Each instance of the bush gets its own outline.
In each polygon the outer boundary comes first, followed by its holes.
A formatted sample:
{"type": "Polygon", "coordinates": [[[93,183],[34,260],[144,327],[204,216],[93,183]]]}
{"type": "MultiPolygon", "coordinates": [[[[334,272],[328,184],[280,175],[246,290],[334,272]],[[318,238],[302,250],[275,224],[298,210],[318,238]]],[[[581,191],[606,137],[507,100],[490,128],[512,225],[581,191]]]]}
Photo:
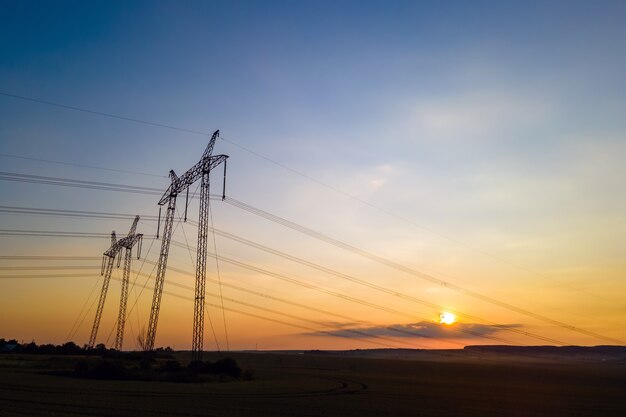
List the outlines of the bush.
{"type": "Polygon", "coordinates": [[[162,372],[173,373],[179,372],[183,369],[181,365],[178,361],[173,360],[169,360],[165,362],[161,368],[162,372]]]}
{"type": "Polygon", "coordinates": [[[241,378],[242,371],[234,359],[228,357],[226,358],[220,359],[215,362],[205,361],[207,362],[195,361],[190,362],[188,368],[196,373],[200,373],[220,375],[225,375],[234,378],[241,378]]]}
{"type": "Polygon", "coordinates": [[[102,361],[93,368],[87,375],[91,378],[97,379],[112,380],[125,380],[130,378],[129,372],[122,366],[108,361],[102,361]]]}
{"type": "Polygon", "coordinates": [[[240,378],[242,371],[240,367],[239,367],[234,359],[228,357],[219,360],[212,364],[208,361],[207,364],[208,372],[210,373],[227,375],[234,378],[240,378]]]}

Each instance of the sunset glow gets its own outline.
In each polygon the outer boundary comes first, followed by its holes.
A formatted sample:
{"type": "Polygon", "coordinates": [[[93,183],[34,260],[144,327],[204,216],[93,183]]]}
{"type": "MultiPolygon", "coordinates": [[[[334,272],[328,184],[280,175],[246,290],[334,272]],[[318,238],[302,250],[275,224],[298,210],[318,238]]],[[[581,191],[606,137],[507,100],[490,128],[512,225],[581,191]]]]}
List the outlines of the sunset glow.
{"type": "Polygon", "coordinates": [[[626,117],[626,12],[626,1],[601,6],[552,2],[393,2],[206,2],[78,2],[70,7],[11,1],[3,8],[0,75],[0,337],[44,343],[88,343],[93,332],[96,343],[113,344],[118,321],[124,323],[123,350],[138,349],[141,329],[156,328],[155,345],[189,349],[205,310],[204,347],[210,350],[287,349],[446,348],[478,344],[618,345],[626,342],[626,288],[623,237],[626,233],[626,117]],[[179,190],[169,230],[171,246],[162,247],[168,204],[157,205],[171,184],[170,169],[180,178],[199,162],[214,131],[219,130],[212,153],[229,157],[206,176],[206,189],[198,177],[179,190]],[[127,266],[109,268],[110,286],[100,273],[103,253],[111,247],[111,231],[126,237],[136,214],[140,216],[135,233],[144,235],[127,266]],[[206,268],[206,282],[199,283],[196,269],[206,268]],[[212,196],[206,205],[199,204],[203,189],[212,196]],[[117,319],[127,304],[125,320],[117,319]]]}

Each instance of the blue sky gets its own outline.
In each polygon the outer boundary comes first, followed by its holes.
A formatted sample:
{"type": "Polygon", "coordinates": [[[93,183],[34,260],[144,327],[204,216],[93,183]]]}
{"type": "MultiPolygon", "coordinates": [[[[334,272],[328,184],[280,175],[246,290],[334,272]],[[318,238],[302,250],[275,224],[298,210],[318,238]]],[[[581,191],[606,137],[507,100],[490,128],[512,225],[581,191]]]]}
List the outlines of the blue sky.
{"type": "MultiPolygon", "coordinates": [[[[432,231],[412,226],[285,170],[221,140],[215,150],[229,155],[229,191],[233,196],[347,240],[425,268],[465,279],[481,289],[535,302],[529,288],[540,282],[548,287],[545,310],[567,317],[581,294],[564,294],[526,269],[605,295],[622,288],[616,279],[623,274],[626,195],[624,191],[626,144],[626,5],[622,2],[349,2],[3,2],[0,20],[0,91],[207,132],[220,128],[222,136],[432,231]]],[[[0,151],[4,153],[166,175],[170,168],[182,173],[198,159],[206,143],[206,137],[75,112],[0,96],[0,151]]],[[[150,198],[1,182],[5,205],[154,213],[157,207],[150,198]]],[[[4,171],[134,184],[165,188],[168,179],[82,169],[1,157],[4,171]]],[[[273,232],[224,210],[216,212],[225,226],[307,252],[312,250],[359,271],[367,267],[330,252],[273,232]]],[[[48,223],[3,216],[1,228],[40,227],[126,230],[126,224],[48,223]]],[[[389,282],[410,292],[430,290],[394,277],[389,282]]],[[[0,247],[25,252],[32,243],[3,240],[0,247]]],[[[496,314],[450,295],[450,303],[489,314],[496,314]]],[[[501,323],[521,323],[522,319],[505,314],[501,323]]],[[[619,332],[609,323],[602,331],[619,332]]],[[[581,323],[593,323],[592,317],[581,317],[581,323]]]]}

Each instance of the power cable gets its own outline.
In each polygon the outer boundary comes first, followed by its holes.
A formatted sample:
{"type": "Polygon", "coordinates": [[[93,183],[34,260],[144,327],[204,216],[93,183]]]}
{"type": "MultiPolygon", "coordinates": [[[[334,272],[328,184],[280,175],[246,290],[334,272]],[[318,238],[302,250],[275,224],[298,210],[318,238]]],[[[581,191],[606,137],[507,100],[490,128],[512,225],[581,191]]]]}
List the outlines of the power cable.
{"type": "MultiPolygon", "coordinates": [[[[391,267],[421,278],[437,283],[451,289],[470,295],[474,294],[474,297],[486,300],[490,300],[492,304],[503,306],[508,306],[509,304],[496,300],[491,297],[485,296],[459,286],[419,272],[398,264],[345,243],[326,236],[285,219],[278,223],[307,234],[313,237],[317,237],[327,242],[371,259],[391,267]]],[[[60,236],[71,237],[108,237],[108,234],[101,234],[78,232],[52,232],[11,230],[10,233],[28,236],[54,236],[58,233],[60,236]]],[[[573,331],[605,339],[618,340],[601,335],[547,318],[536,313],[529,312],[518,307],[512,306],[508,309],[519,312],[524,310],[529,316],[537,318],[540,317],[545,321],[573,331]]],[[[555,339],[533,334],[529,332],[524,332],[518,329],[509,328],[505,330],[513,332],[520,332],[533,337],[559,344],[566,344],[555,339]]],[[[278,217],[256,208],[263,217],[271,219],[278,217]]],[[[189,245],[180,245],[184,248],[189,249],[189,245]]],[[[0,235],[8,231],[0,230],[0,235]]],[[[248,205],[248,209],[252,211],[253,207],[248,205]]],[[[180,218],[176,225],[180,225],[180,218]]],[[[227,198],[230,203],[233,199],[227,198]]],[[[217,256],[215,253],[211,256],[217,256]]]]}
{"type": "MultiPolygon", "coordinates": [[[[490,258],[513,267],[523,270],[534,275],[570,288],[577,291],[594,296],[603,300],[603,298],[560,281],[546,276],[536,271],[487,252],[417,223],[410,219],[399,215],[370,202],[317,179],[242,145],[231,139],[219,137],[224,141],[268,162],[344,196],[367,206],[389,216],[440,237],[490,258]]],[[[147,125],[195,134],[205,136],[210,136],[210,133],[176,126],[108,113],[25,96],[0,91],[0,95],[15,99],[37,103],[64,109],[97,115],[147,125]]]]}
{"type": "MultiPolygon", "coordinates": [[[[216,265],[216,269],[219,285],[219,289],[222,307],[222,311],[223,321],[226,343],[227,351],[230,351],[228,335],[225,315],[223,299],[222,284],[218,257],[216,255],[215,259],[216,265]]],[[[215,235],[214,230],[213,213],[213,209],[210,203],[210,198],[208,202],[209,213],[211,224],[210,228],[211,228],[215,254],[217,255],[217,247],[215,235]]]]}
{"type": "MultiPolygon", "coordinates": [[[[219,256],[219,259],[224,261],[228,263],[234,264],[238,266],[241,266],[247,269],[251,269],[258,272],[263,271],[262,273],[270,274],[272,276],[279,277],[279,279],[286,279],[283,275],[278,274],[274,274],[269,271],[262,270],[260,269],[225,257],[219,256]]],[[[545,337],[540,335],[537,335],[517,329],[511,328],[507,328],[506,331],[514,332],[546,341],[559,344],[565,344],[565,343],[552,338],[545,337]]],[[[188,250],[195,250],[194,248],[190,248],[189,245],[182,244],[172,240],[172,244],[179,246],[188,250]]],[[[179,219],[176,224],[176,228],[181,224],[181,220],[179,219]]],[[[303,283],[297,280],[292,280],[293,283],[298,282],[303,283]]],[[[78,237],[83,237],[85,236],[79,233],[78,237]]],[[[210,255],[218,257],[218,255],[214,253],[210,255]]],[[[390,309],[385,311],[391,312],[394,309],[390,309]]],[[[333,292],[336,297],[339,293],[335,293],[333,292]]],[[[3,233],[0,229],[0,235],[3,233]]],[[[438,279],[433,277],[433,279],[439,280],[438,279]]],[[[32,232],[30,231],[23,231],[26,232],[32,232]]],[[[72,233],[71,231],[66,233],[72,233]]],[[[55,232],[49,232],[52,233],[57,233],[55,232]]],[[[341,295],[344,297],[346,295],[341,295]]],[[[31,234],[25,234],[30,235],[31,234]]]]}
{"type": "Polygon", "coordinates": [[[101,267],[92,265],[82,266],[73,265],[69,266],[67,265],[63,266],[57,265],[51,265],[49,266],[0,266],[0,271],[26,271],[33,270],[31,271],[42,270],[86,270],[90,269],[97,270],[101,269],[101,267]]]}
{"type": "MultiPolygon", "coordinates": [[[[90,305],[88,309],[87,309],[74,330],[74,332],[70,335],[69,339],[73,339],[79,330],[87,316],[88,316],[90,312],[94,307],[98,299],[97,292],[96,295],[90,305]]],[[[99,283],[100,281],[98,278],[97,282],[99,283]]]]}
{"type": "Polygon", "coordinates": [[[190,129],[173,126],[160,123],[152,122],[147,121],[115,114],[102,112],[74,106],[71,106],[59,103],[33,98],[4,92],[0,92],[0,95],[17,99],[56,107],[95,115],[118,119],[151,126],[163,128],[195,134],[204,135],[210,135],[210,134],[203,132],[190,129]]]}
{"type": "Polygon", "coordinates": [[[97,275],[91,274],[19,274],[17,275],[0,275],[0,279],[16,280],[23,279],[46,279],[51,278],[49,279],[60,278],[89,278],[97,275]]]}
{"type": "Polygon", "coordinates": [[[97,286],[100,281],[99,277],[99,275],[97,280],[95,280],[94,284],[85,302],[81,308],[81,309],[65,339],[66,342],[70,341],[71,336],[82,314],[93,294],[97,286]]]}
{"type": "MultiPolygon", "coordinates": [[[[272,277],[300,286],[345,300],[397,315],[414,320],[428,321],[426,319],[388,307],[378,304],[360,299],[341,293],[278,273],[270,271],[220,255],[219,259],[224,262],[255,272],[272,277]]],[[[466,330],[467,333],[475,336],[512,344],[512,342],[493,336],[483,335],[466,330]]],[[[535,336],[544,340],[564,344],[553,339],[547,338],[540,336],[535,336]]],[[[185,245],[172,240],[173,245],[184,248],[185,245]]],[[[209,254],[212,256],[219,256],[215,254],[209,254]]]]}
{"type": "MultiPolygon", "coordinates": [[[[178,221],[181,222],[181,228],[186,244],[192,267],[194,270],[194,275],[195,277],[196,270],[195,261],[192,254],[188,240],[186,234],[183,220],[180,215],[180,213],[176,213],[178,217],[178,221]]],[[[206,305],[203,305],[203,312],[207,315],[216,346],[218,351],[221,351],[218,340],[209,310],[206,307],[206,305]]],[[[199,182],[194,192],[194,196],[200,185],[199,182]]],[[[188,201],[187,204],[192,201],[188,201]]]]}
{"type": "MultiPolygon", "coordinates": [[[[223,286],[270,300],[279,302],[311,311],[315,313],[328,315],[351,322],[355,322],[359,321],[351,317],[347,316],[304,304],[271,295],[254,290],[229,283],[223,283],[223,286]]],[[[174,267],[169,267],[170,270],[193,278],[195,275],[187,271],[174,267]]],[[[219,283],[215,280],[211,279],[207,279],[208,282],[219,283]]]]}
{"type": "Polygon", "coordinates": [[[155,195],[162,195],[162,190],[155,188],[135,186],[94,181],[80,180],[56,177],[34,175],[0,171],[0,180],[12,181],[50,185],[73,187],[91,189],[97,190],[114,191],[138,194],[155,195]]]}
{"type": "MultiPolygon", "coordinates": [[[[106,219],[110,218],[115,219],[131,219],[135,216],[130,214],[103,212],[80,211],[72,210],[47,209],[26,207],[4,206],[0,206],[0,213],[6,212],[14,214],[29,214],[33,213],[45,215],[52,215],[78,217],[97,218],[101,218],[106,219]]],[[[151,215],[142,215],[141,217],[151,221],[156,221],[157,216],[151,215]]],[[[609,300],[605,297],[596,296],[596,297],[615,304],[615,301],[609,300]]],[[[212,199],[221,199],[221,197],[213,194],[212,199]]],[[[196,222],[189,220],[188,222],[196,226],[197,226],[196,222]]],[[[261,249],[266,251],[268,249],[261,249]]]]}
{"type": "Polygon", "coordinates": [[[30,261],[46,261],[50,260],[53,261],[57,260],[70,261],[97,261],[101,259],[101,257],[85,256],[65,256],[43,255],[32,256],[22,255],[15,256],[13,255],[4,255],[0,256],[0,260],[30,261]]]}
{"type": "MultiPolygon", "coordinates": [[[[461,317],[497,327],[499,324],[488,320],[452,309],[399,292],[341,272],[285,253],[220,230],[214,228],[214,232],[219,235],[240,243],[286,259],[299,264],[337,277],[378,291],[386,294],[429,307],[438,311],[447,311],[461,317]]],[[[543,337],[518,329],[512,328],[506,330],[522,335],[532,337],[543,337]]],[[[546,341],[556,342],[556,339],[542,339],[546,341]]]]}
{"type": "Polygon", "coordinates": [[[66,237],[89,238],[110,238],[111,235],[107,233],[93,232],[76,232],[54,231],[30,230],[6,229],[0,229],[0,236],[21,236],[44,237],[66,237]]]}
{"type": "MultiPolygon", "coordinates": [[[[397,297],[429,307],[439,311],[449,311],[460,317],[494,326],[498,326],[500,324],[455,310],[454,310],[393,290],[372,283],[305,260],[268,247],[211,227],[211,232],[235,241],[264,251],[294,262],[349,281],[375,290],[383,293],[397,297]]],[[[561,344],[566,344],[553,338],[548,338],[515,328],[508,328],[504,330],[530,337],[539,338],[544,341],[561,344]]],[[[188,248],[190,255],[192,248],[188,248]]]]}
{"type": "MultiPolygon", "coordinates": [[[[32,215],[57,216],[64,217],[96,218],[97,219],[120,219],[118,220],[134,219],[136,215],[132,214],[94,211],[75,210],[55,209],[11,206],[0,206],[0,213],[7,214],[32,215]]],[[[157,216],[153,215],[140,215],[142,220],[155,221],[157,220],[157,216]]]]}
{"type": "MultiPolygon", "coordinates": [[[[343,331],[368,337],[369,339],[361,339],[366,342],[392,348],[395,347],[375,341],[370,339],[384,339],[391,340],[382,336],[366,334],[357,330],[345,329],[340,327],[318,322],[305,318],[275,310],[263,307],[237,300],[229,299],[229,301],[249,307],[257,309],[274,314],[306,322],[329,328],[336,328],[343,331]]],[[[328,331],[321,330],[313,328],[306,328],[317,333],[322,333],[330,335],[334,337],[350,337],[340,333],[335,333],[328,331]]],[[[188,300],[193,302],[193,298],[169,292],[164,290],[164,293],[175,297],[188,300]]],[[[193,288],[179,284],[169,283],[175,286],[193,291],[193,288]]],[[[214,298],[219,298],[218,294],[207,293],[214,298]]],[[[220,309],[220,306],[214,304],[208,303],[206,304],[220,309]]],[[[226,310],[232,311],[234,309],[225,307],[226,310]]],[[[120,279],[112,277],[112,279],[118,280],[120,279]]]]}
{"type": "Polygon", "coordinates": [[[63,161],[59,161],[46,159],[30,157],[12,154],[0,153],[1,158],[2,157],[34,161],[47,163],[84,168],[94,169],[127,174],[131,174],[147,176],[162,178],[167,178],[167,176],[130,170],[116,169],[97,166],[84,164],[81,164],[63,161]]]}
{"type": "Polygon", "coordinates": [[[493,298],[465,288],[457,284],[448,282],[411,268],[328,236],[301,225],[229,197],[224,200],[233,206],[271,221],[334,246],[356,254],[407,274],[433,283],[482,301],[568,330],[608,342],[622,345],[626,343],[616,338],[605,336],[598,333],[568,324],[493,298]]]}

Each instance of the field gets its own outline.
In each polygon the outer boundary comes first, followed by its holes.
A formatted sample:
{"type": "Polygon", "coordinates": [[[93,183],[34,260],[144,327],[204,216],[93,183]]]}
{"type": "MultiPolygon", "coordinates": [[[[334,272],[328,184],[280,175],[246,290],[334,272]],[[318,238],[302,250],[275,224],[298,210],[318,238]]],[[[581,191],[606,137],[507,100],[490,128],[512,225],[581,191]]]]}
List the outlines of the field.
{"type": "MultiPolygon", "coordinates": [[[[562,358],[445,351],[405,353],[361,351],[348,353],[298,352],[263,353],[230,353],[242,368],[253,371],[254,380],[217,383],[189,383],[93,380],[54,375],[57,371],[71,370],[79,357],[5,354],[0,356],[0,415],[5,416],[481,416],[550,416],[626,416],[626,363],[621,360],[603,360],[596,358],[562,358]]],[[[204,358],[213,360],[223,356],[212,353],[204,358]]],[[[176,353],[181,362],[186,359],[185,353],[176,353]]]]}

